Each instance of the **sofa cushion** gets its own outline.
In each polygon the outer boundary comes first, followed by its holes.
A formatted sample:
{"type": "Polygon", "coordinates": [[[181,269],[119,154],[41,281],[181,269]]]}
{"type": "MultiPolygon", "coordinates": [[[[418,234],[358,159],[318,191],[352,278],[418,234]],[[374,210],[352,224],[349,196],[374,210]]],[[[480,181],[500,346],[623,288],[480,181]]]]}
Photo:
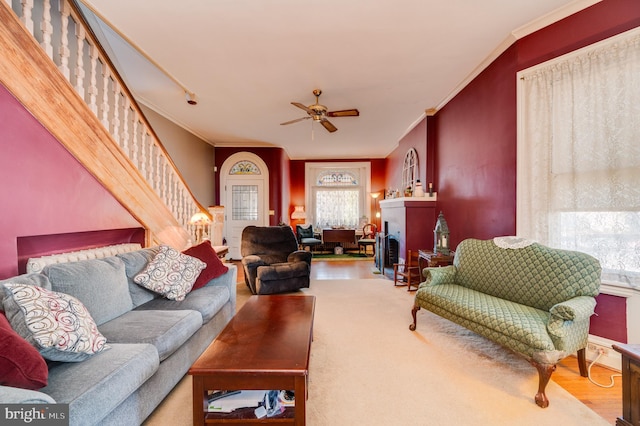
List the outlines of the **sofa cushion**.
{"type": "Polygon", "coordinates": [[[98,325],[108,321],[132,309],[133,303],[129,292],[124,262],[119,258],[114,256],[101,259],[93,259],[67,263],[47,265],[43,270],[43,274],[47,275],[54,291],[65,293],[73,296],[82,302],[98,325]]]}
{"type": "Polygon", "coordinates": [[[50,366],[49,385],[41,390],[52,397],[59,403],[68,403],[70,416],[73,424],[97,424],[134,392],[158,370],[159,362],[157,351],[152,345],[144,344],[119,344],[115,343],[110,350],[101,353],[81,363],[55,363],[50,366]]]}
{"type": "Polygon", "coordinates": [[[182,252],[182,253],[197,258],[206,264],[206,268],[201,271],[192,288],[192,291],[205,286],[210,281],[222,275],[228,271],[228,267],[219,259],[209,240],[207,240],[182,252]]]}
{"type": "Polygon", "coordinates": [[[138,306],[159,296],[158,294],[140,286],[134,282],[134,277],[140,273],[154,257],[159,251],[159,246],[148,248],[115,255],[124,262],[130,293],[134,307],[138,306]]]}
{"type": "MultiPolygon", "coordinates": [[[[510,344],[510,348],[515,346],[524,353],[542,351],[555,351],[555,346],[547,331],[547,324],[550,314],[541,310],[482,293],[456,284],[422,285],[416,295],[416,299],[420,301],[420,305],[430,308],[430,306],[437,307],[436,313],[448,317],[450,315],[443,315],[443,311],[473,323],[480,324],[505,336],[510,340],[517,340],[522,345],[510,344]]],[[[501,339],[500,343],[505,343],[501,339]]]]}
{"type": "Polygon", "coordinates": [[[4,404],[51,404],[56,402],[52,397],[40,391],[32,390],[0,385],[0,401],[4,404]]]}
{"type": "Polygon", "coordinates": [[[186,295],[191,289],[201,271],[206,267],[205,263],[194,257],[185,255],[174,249],[168,246],[162,245],[159,252],[155,255],[153,259],[144,270],[133,278],[136,283],[165,297],[172,300],[183,300],[186,295]]]}
{"type": "Polygon", "coordinates": [[[227,286],[206,286],[195,290],[191,291],[184,301],[175,301],[159,298],[148,302],[136,308],[136,310],[182,310],[186,309],[198,311],[201,315],[203,324],[209,322],[230,299],[231,295],[227,286]]]}
{"type": "Polygon", "coordinates": [[[44,359],[35,348],[13,330],[3,312],[0,312],[0,385],[15,387],[34,390],[39,389],[47,385],[48,372],[48,368],[44,359]]]}
{"type": "MultiPolygon", "coordinates": [[[[7,283],[19,284],[32,285],[36,286],[50,290],[52,289],[51,284],[47,276],[40,273],[28,273],[5,279],[0,281],[0,288],[7,283]]],[[[8,296],[8,292],[4,292],[4,295],[0,294],[0,296],[8,296]]]]}
{"type": "Polygon", "coordinates": [[[43,357],[50,360],[71,362],[82,361],[101,351],[108,348],[104,337],[98,330],[96,325],[88,311],[80,301],[72,296],[48,290],[35,286],[20,284],[5,284],[11,295],[4,298],[3,305],[7,318],[16,332],[39,350],[43,357]]]}
{"type": "Polygon", "coordinates": [[[100,330],[110,343],[148,343],[154,345],[158,353],[161,362],[168,357],[191,337],[202,325],[202,317],[197,311],[187,310],[164,311],[148,310],[134,310],[100,326],[100,330]]]}

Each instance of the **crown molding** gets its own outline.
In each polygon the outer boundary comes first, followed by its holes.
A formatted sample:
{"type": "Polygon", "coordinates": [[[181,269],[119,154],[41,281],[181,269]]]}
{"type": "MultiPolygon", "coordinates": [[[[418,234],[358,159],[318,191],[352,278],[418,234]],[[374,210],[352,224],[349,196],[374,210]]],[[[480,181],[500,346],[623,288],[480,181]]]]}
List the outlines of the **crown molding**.
{"type": "Polygon", "coordinates": [[[540,17],[514,30],[463,80],[437,105],[436,110],[440,110],[496,59],[510,47],[515,42],[520,39],[541,29],[589,7],[602,1],[603,0],[576,0],[572,2],[540,17]]]}

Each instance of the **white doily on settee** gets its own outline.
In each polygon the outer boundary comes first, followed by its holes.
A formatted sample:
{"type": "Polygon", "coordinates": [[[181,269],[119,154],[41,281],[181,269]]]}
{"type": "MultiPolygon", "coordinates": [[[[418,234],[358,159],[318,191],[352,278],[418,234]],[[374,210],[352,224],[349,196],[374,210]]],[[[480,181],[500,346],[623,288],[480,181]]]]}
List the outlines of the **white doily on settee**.
{"type": "Polygon", "coordinates": [[[495,237],[493,240],[496,245],[501,248],[506,249],[518,249],[526,247],[535,243],[535,241],[520,237],[512,236],[504,236],[500,237],[495,237]]]}

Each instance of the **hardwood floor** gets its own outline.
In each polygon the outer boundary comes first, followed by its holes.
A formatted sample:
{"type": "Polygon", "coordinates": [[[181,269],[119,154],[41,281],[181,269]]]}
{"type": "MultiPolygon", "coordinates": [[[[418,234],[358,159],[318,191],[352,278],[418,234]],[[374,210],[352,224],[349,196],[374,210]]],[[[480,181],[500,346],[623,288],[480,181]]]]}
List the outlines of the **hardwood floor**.
{"type": "MultiPolygon", "coordinates": [[[[622,386],[620,377],[614,378],[614,386],[609,388],[600,387],[592,383],[589,379],[580,376],[576,356],[570,356],[560,362],[551,379],[606,420],[612,425],[615,425],[616,418],[622,414],[622,386]]],[[[394,282],[383,275],[374,273],[373,260],[369,261],[338,260],[322,261],[314,260],[312,264],[311,278],[315,280],[332,279],[353,279],[357,278],[374,279],[388,279],[391,287],[394,282]]],[[[610,375],[620,373],[598,365],[594,365],[591,370],[591,377],[598,383],[605,385],[610,385],[610,375]]],[[[250,294],[244,284],[241,263],[233,261],[238,265],[238,282],[243,284],[238,285],[239,297],[239,302],[250,294]]],[[[412,300],[414,292],[407,292],[405,287],[397,287],[396,290],[407,293],[408,303],[412,300]]]]}

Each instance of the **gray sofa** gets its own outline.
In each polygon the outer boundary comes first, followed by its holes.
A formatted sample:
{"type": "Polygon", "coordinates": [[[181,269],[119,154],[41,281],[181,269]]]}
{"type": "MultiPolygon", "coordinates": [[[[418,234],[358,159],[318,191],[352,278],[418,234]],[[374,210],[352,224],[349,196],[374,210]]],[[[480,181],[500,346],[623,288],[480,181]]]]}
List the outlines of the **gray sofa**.
{"type": "Polygon", "coordinates": [[[132,279],[144,268],[157,252],[157,248],[147,248],[106,258],[46,266],[42,273],[27,274],[0,282],[0,289],[6,300],[8,290],[4,285],[10,282],[36,285],[60,292],[60,281],[69,286],[70,291],[84,293],[75,297],[83,301],[110,348],[79,362],[47,361],[49,370],[47,386],[37,391],[0,386],[0,403],[69,403],[70,425],[132,425],[142,423],[182,378],[196,359],[207,347],[235,314],[237,268],[228,263],[228,271],[205,285],[188,293],[183,301],[169,300],[136,284],[132,279]]]}

